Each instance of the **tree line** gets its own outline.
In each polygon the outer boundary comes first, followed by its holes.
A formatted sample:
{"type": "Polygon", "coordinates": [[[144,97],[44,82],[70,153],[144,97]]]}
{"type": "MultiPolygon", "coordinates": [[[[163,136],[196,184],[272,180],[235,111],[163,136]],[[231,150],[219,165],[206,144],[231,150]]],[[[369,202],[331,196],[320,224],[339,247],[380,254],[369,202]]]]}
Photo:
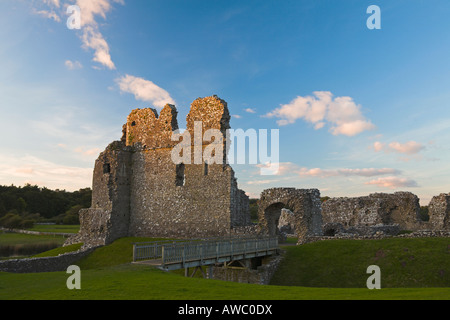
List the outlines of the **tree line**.
{"type": "Polygon", "coordinates": [[[61,224],[79,224],[78,213],[79,209],[91,207],[92,191],[89,187],[72,192],[64,190],[51,190],[45,187],[39,187],[28,184],[22,187],[20,186],[4,186],[0,185],[0,226],[11,228],[28,228],[37,222],[47,222],[61,224]]]}

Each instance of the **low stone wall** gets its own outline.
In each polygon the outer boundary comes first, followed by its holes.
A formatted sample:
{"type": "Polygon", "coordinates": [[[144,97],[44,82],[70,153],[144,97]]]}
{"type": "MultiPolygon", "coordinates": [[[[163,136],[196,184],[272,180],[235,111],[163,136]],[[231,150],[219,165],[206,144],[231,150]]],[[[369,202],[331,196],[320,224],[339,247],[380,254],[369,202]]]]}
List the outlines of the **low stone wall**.
{"type": "Polygon", "coordinates": [[[23,273],[36,273],[45,272],[66,271],[68,266],[75,264],[79,260],[93,251],[96,248],[91,248],[86,250],[79,250],[75,252],[71,252],[54,257],[32,258],[20,259],[13,259],[2,261],[0,261],[0,272],[23,273]]]}
{"type": "Polygon", "coordinates": [[[333,236],[312,236],[305,239],[299,240],[298,245],[314,242],[325,240],[349,239],[354,240],[380,239],[389,238],[412,238],[435,237],[450,237],[450,231],[444,230],[421,230],[419,231],[415,231],[411,233],[406,233],[393,236],[380,232],[370,235],[359,236],[354,234],[346,234],[344,233],[333,236]]]}

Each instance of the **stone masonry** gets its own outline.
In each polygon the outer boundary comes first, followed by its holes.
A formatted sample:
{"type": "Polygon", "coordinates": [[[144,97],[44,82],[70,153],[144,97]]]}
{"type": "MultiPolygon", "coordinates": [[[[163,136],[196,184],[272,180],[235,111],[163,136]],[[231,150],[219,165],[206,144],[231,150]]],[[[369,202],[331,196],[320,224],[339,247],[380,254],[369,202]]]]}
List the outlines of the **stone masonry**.
{"type": "Polygon", "coordinates": [[[432,230],[450,230],[450,193],[443,193],[439,195],[432,198],[429,204],[429,224],[432,230]]]}
{"type": "Polygon", "coordinates": [[[329,199],[322,204],[322,209],[323,221],[325,225],[330,223],[339,224],[345,228],[358,226],[397,225],[403,230],[417,230],[420,225],[419,210],[420,212],[419,198],[415,195],[409,192],[397,192],[393,194],[376,193],[361,197],[349,198],[333,198],[329,199]]]}
{"type": "Polygon", "coordinates": [[[300,243],[311,236],[318,236],[322,235],[322,220],[320,196],[319,190],[315,189],[276,188],[272,188],[263,191],[258,202],[258,214],[261,232],[271,235],[277,235],[281,233],[278,228],[282,209],[289,209],[294,217],[290,219],[293,226],[298,237],[300,243]]]}
{"type": "Polygon", "coordinates": [[[91,207],[80,211],[81,228],[79,233],[68,240],[65,244],[82,242],[87,246],[104,245],[124,236],[159,237],[214,237],[229,235],[234,228],[250,225],[249,200],[243,191],[238,188],[233,169],[223,161],[212,162],[203,160],[201,156],[205,150],[213,150],[213,156],[226,158],[226,131],[229,127],[230,116],[226,102],[215,96],[194,100],[187,118],[187,129],[178,139],[172,139],[173,133],[178,133],[177,111],[174,105],[166,105],[158,115],[157,111],[149,108],[132,110],[122,131],[123,135],[121,141],[112,142],[96,160],[93,177],[93,194],[91,207]],[[172,151],[181,145],[191,147],[191,156],[184,154],[186,149],[180,149],[185,162],[175,163],[172,157],[172,151]],[[202,134],[209,129],[215,129],[223,135],[212,139],[202,139],[202,134]],[[200,162],[193,157],[200,154],[200,162]]]}

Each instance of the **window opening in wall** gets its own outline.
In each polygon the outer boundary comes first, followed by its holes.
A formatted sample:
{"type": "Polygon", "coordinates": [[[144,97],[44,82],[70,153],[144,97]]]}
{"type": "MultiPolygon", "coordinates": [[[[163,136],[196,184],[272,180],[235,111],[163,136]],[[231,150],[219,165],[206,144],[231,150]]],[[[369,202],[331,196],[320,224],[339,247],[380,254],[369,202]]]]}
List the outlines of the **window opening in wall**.
{"type": "Polygon", "coordinates": [[[136,122],[134,120],[131,124],[131,126],[135,126],[136,124],[136,122]]]}
{"type": "Polygon", "coordinates": [[[110,168],[110,164],[109,163],[105,163],[103,166],[103,174],[107,174],[107,173],[109,174],[111,170],[110,168]]]}
{"type": "Polygon", "coordinates": [[[208,166],[208,162],[206,161],[205,160],[204,167],[204,175],[207,176],[208,174],[208,170],[209,170],[208,166]]]}
{"type": "Polygon", "coordinates": [[[181,164],[176,165],[176,186],[184,186],[185,182],[185,166],[182,162],[181,164]]]}

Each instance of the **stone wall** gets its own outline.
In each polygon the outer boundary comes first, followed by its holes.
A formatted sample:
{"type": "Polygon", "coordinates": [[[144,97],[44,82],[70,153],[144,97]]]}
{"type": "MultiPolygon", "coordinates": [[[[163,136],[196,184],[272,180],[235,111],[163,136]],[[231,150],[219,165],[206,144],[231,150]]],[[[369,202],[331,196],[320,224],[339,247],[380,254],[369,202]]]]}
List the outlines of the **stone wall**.
{"type": "Polygon", "coordinates": [[[295,231],[300,240],[315,235],[322,235],[322,218],[320,196],[319,190],[315,189],[276,188],[272,188],[263,191],[258,202],[258,214],[261,232],[271,235],[279,234],[278,226],[281,213],[283,208],[289,209],[293,214],[293,223],[295,231]]]}
{"type": "Polygon", "coordinates": [[[230,116],[226,102],[215,96],[195,100],[187,117],[187,129],[181,134],[178,129],[177,111],[174,105],[166,105],[159,115],[155,109],[136,109],[131,112],[122,130],[122,140],[111,143],[100,155],[95,164],[93,180],[93,195],[91,208],[80,211],[81,228],[79,234],[69,239],[66,243],[84,242],[86,246],[108,244],[118,238],[126,236],[159,237],[214,237],[228,235],[233,228],[251,225],[248,196],[238,188],[233,169],[224,161],[226,157],[226,131],[229,127],[230,116]],[[213,128],[214,135],[206,137],[202,134],[213,128]]]}
{"type": "Polygon", "coordinates": [[[450,193],[443,193],[439,195],[432,198],[429,204],[429,224],[431,229],[438,230],[450,230],[450,193]]]}
{"type": "Polygon", "coordinates": [[[353,226],[373,226],[381,224],[385,225],[398,224],[402,230],[416,230],[420,228],[420,224],[419,211],[420,211],[419,198],[415,195],[409,192],[397,192],[393,194],[375,193],[368,196],[349,198],[345,197],[341,198],[333,198],[329,199],[322,204],[322,212],[324,224],[331,223],[340,223],[346,228],[353,226]]]}
{"type": "Polygon", "coordinates": [[[66,271],[69,266],[77,263],[77,261],[91,253],[95,248],[95,247],[85,250],[79,250],[75,252],[71,252],[54,257],[32,258],[18,259],[13,259],[2,261],[0,261],[0,272],[23,273],[34,273],[47,272],[66,271]]]}
{"type": "Polygon", "coordinates": [[[358,235],[354,234],[344,233],[338,234],[334,236],[329,236],[325,235],[321,236],[313,236],[309,237],[304,241],[297,243],[300,244],[309,243],[318,241],[329,240],[349,239],[356,240],[372,240],[390,238],[416,238],[439,237],[450,237],[450,231],[442,230],[421,230],[417,231],[414,231],[410,233],[405,233],[396,235],[392,235],[382,232],[378,232],[374,234],[358,235]]]}

